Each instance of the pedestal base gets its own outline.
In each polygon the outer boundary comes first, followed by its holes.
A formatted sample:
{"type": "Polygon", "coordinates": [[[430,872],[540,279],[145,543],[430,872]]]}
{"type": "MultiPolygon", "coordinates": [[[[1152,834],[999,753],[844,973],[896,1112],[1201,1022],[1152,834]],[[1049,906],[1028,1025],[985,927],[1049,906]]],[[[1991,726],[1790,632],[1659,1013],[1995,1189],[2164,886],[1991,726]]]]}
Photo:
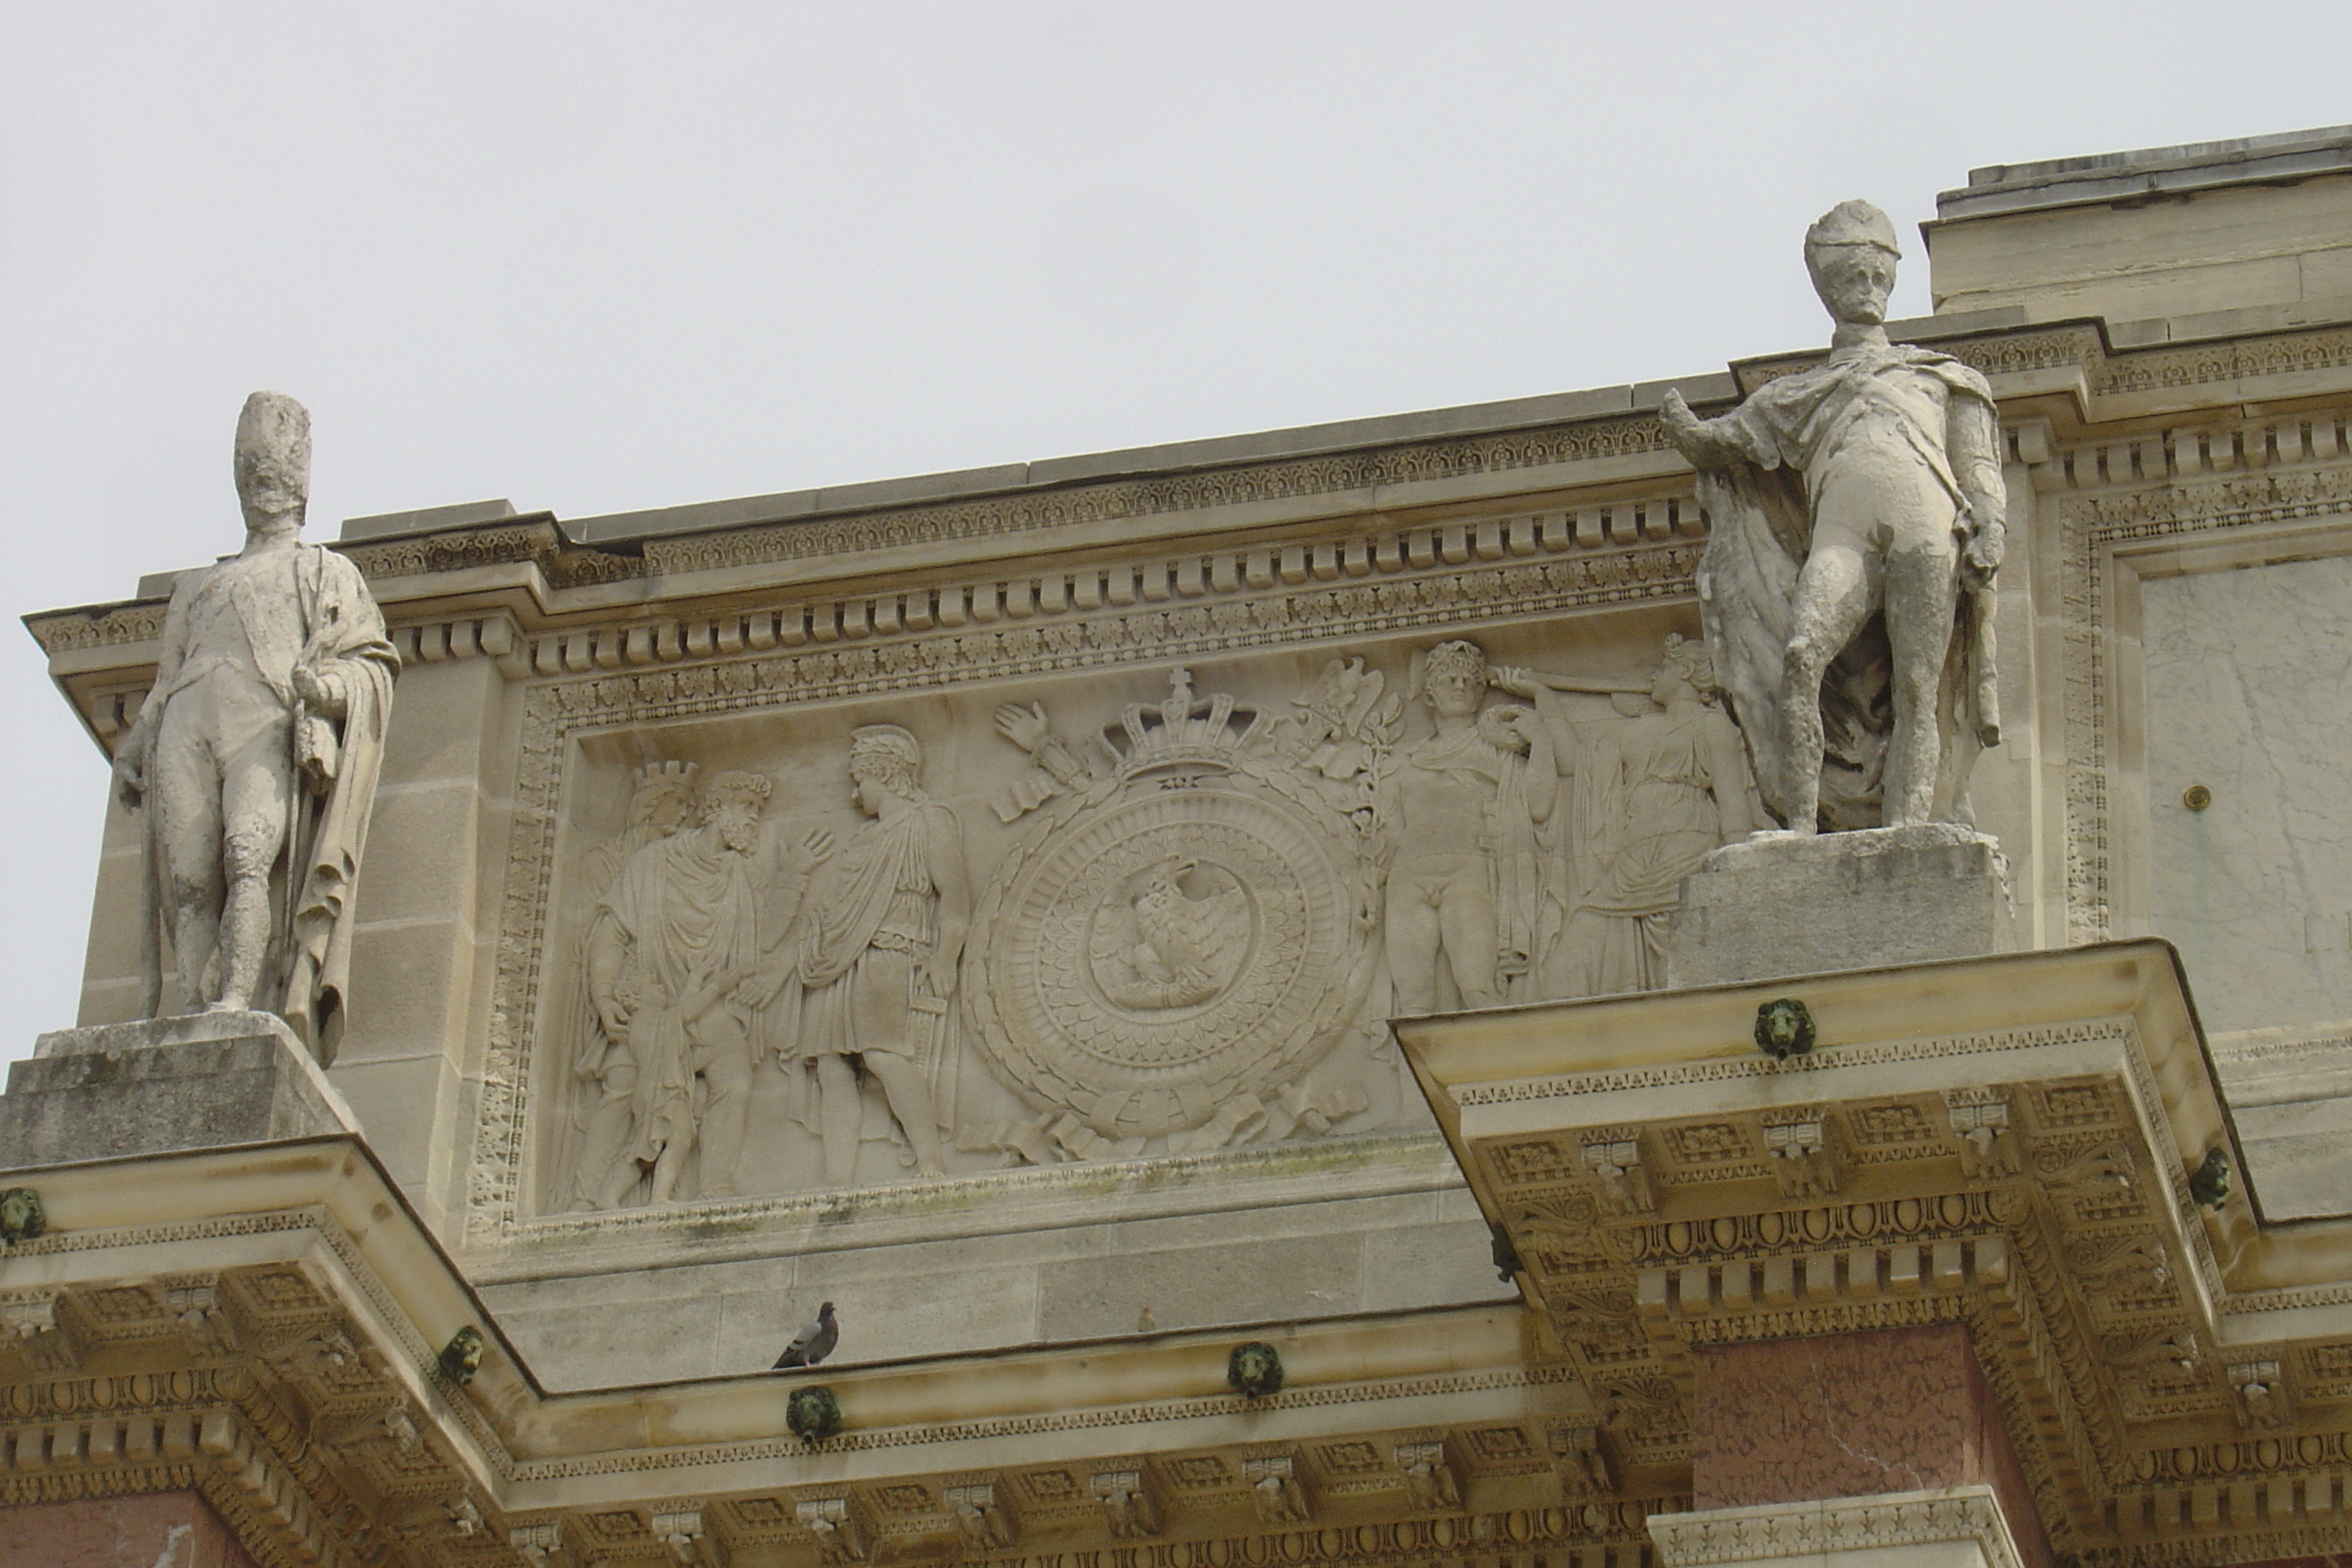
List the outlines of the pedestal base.
{"type": "Polygon", "coordinates": [[[358,1131],[349,1109],[284,1021],[270,1014],[240,1012],[200,1015],[59,1031],[39,1037],[34,1058],[13,1064],[0,1105],[0,1163],[19,1168],[358,1131]]]}
{"type": "Polygon", "coordinates": [[[1667,985],[1679,988],[1988,954],[2004,951],[2009,900],[2005,868],[1997,839],[1963,826],[1927,824],[1819,836],[1762,835],[1715,850],[1684,883],[1667,943],[1667,985]]]}

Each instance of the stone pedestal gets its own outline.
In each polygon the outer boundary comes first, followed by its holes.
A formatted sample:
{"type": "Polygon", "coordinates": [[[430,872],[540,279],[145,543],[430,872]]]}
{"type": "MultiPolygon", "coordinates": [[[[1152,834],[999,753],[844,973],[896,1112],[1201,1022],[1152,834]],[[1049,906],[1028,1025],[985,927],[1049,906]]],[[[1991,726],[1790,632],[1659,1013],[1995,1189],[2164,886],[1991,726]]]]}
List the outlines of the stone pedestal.
{"type": "Polygon", "coordinates": [[[1684,883],[1667,945],[1667,984],[1678,988],[1990,954],[2005,950],[2009,897],[2005,865],[1995,838],[1958,824],[1924,825],[1817,836],[1762,835],[1713,851],[1684,883]]]}
{"type": "Polygon", "coordinates": [[[27,1167],[359,1131],[348,1107],[285,1023],[271,1014],[243,1012],[202,1015],[58,1031],[39,1037],[34,1058],[13,1064],[0,1107],[0,1167],[27,1167]]]}

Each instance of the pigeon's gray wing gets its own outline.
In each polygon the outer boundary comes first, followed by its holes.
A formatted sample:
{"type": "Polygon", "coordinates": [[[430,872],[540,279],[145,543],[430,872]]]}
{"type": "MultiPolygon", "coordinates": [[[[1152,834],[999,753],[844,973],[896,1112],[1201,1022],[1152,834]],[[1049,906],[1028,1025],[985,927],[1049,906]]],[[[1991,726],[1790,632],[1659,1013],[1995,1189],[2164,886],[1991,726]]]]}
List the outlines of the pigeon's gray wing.
{"type": "Polygon", "coordinates": [[[830,1351],[837,1336],[835,1331],[824,1329],[819,1321],[813,1321],[802,1329],[771,1370],[810,1365],[830,1351]]]}

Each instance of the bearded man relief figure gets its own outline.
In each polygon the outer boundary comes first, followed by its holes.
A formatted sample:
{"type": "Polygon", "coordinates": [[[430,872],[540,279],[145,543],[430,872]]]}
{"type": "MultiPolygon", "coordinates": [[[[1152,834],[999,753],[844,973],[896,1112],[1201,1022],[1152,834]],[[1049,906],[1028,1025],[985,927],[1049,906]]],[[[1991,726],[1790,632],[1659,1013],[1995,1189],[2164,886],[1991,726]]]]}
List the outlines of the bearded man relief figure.
{"type": "Polygon", "coordinates": [[[284,394],[258,392],[247,398],[237,425],[233,471],[247,530],[244,550],[206,571],[183,574],[170,600],[154,686],[113,758],[119,796],[127,807],[146,809],[141,920],[143,1013],[163,1016],[163,941],[168,926],[180,1014],[265,1008],[283,1015],[322,1065],[332,1061],[344,1028],[355,891],[399,660],[361,573],[346,557],[298,540],[307,507],[311,438],[307,410],[284,394]]]}
{"type": "Polygon", "coordinates": [[[751,1101],[755,1016],[777,989],[782,939],[769,940],[766,928],[791,929],[793,900],[777,897],[798,892],[814,863],[830,852],[830,838],[814,832],[788,848],[779,870],[764,849],[761,817],[773,785],[764,774],[730,771],[711,780],[705,792],[699,826],[647,843],[630,858],[601,901],[588,940],[588,988],[604,1037],[627,1050],[632,1079],[626,1142],[600,1177],[583,1168],[593,1207],[617,1208],[647,1178],[655,1205],[687,1196],[727,1196],[738,1191],[751,1101]],[[699,1154],[698,1192],[683,1185],[689,1154],[699,1154]]]}
{"type": "Polygon", "coordinates": [[[1808,229],[1804,256],[1817,292],[1837,323],[1826,362],[1773,381],[1728,415],[1702,421],[1670,390],[1659,416],[1669,437],[1699,471],[1699,500],[1714,520],[1697,578],[1702,615],[1769,810],[1792,833],[1968,820],[1965,778],[1979,748],[1999,743],[1990,619],[2005,532],[1999,416],[1983,376],[1947,353],[1888,342],[1884,321],[1899,252],[1891,221],[1868,203],[1845,202],[1808,229]]]}

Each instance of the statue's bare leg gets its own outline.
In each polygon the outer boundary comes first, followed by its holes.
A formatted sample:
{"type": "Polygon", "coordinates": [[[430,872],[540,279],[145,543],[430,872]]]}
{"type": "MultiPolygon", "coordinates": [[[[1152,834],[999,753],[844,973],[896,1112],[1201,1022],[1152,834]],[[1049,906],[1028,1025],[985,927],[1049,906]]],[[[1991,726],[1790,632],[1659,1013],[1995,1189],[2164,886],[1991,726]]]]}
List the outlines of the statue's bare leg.
{"type": "Polygon", "coordinates": [[[822,1133],[824,1180],[829,1186],[847,1186],[854,1178],[861,1134],[862,1109],[856,1068],[846,1058],[827,1053],[815,1058],[820,1094],[819,1118],[822,1133]]]}
{"type": "Polygon", "coordinates": [[[1445,955],[1465,1008],[1498,1005],[1504,999],[1497,979],[1498,956],[1497,916],[1492,893],[1487,884],[1488,866],[1475,863],[1458,870],[1450,880],[1438,913],[1445,955]]]}
{"type": "Polygon", "coordinates": [[[616,1160],[604,1177],[603,1188],[596,1195],[593,1206],[604,1210],[619,1209],[639,1184],[645,1173],[643,1166],[633,1157],[624,1157],[616,1160]]]}
{"type": "Polygon", "coordinates": [[[270,937],[270,876],[286,844],[292,792],[291,764],[287,753],[285,727],[275,725],[240,749],[226,768],[222,789],[222,868],[226,884],[220,926],[221,988],[215,1009],[226,1011],[242,1010],[253,1005],[270,937]]]}
{"type": "Polygon", "coordinates": [[[1890,826],[1927,822],[1932,817],[1941,748],[1937,710],[1944,668],[1952,638],[1957,595],[1957,554],[1949,527],[1949,503],[1931,510],[1919,529],[1889,553],[1885,570],[1885,614],[1892,653],[1894,722],[1885,773],[1883,822],[1890,826]]]}
{"type": "Polygon", "coordinates": [[[944,1175],[934,1104],[925,1073],[907,1051],[914,967],[909,955],[878,948],[866,952],[851,982],[856,988],[852,996],[856,1037],[864,1048],[863,1066],[881,1086],[891,1111],[907,1137],[921,1174],[944,1175]]]}
{"type": "Polygon", "coordinates": [[[1391,873],[1384,921],[1386,950],[1395,990],[1397,1012],[1402,1016],[1420,1016],[1436,1012],[1438,1004],[1435,974],[1441,939],[1438,910],[1431,905],[1410,868],[1398,868],[1391,873]]]}
{"type": "Polygon", "coordinates": [[[1824,750],[1821,700],[1822,682],[1827,668],[1860,630],[1878,599],[1880,570],[1875,555],[1861,545],[1862,531],[1837,525],[1826,498],[1816,525],[1812,551],[1801,573],[1792,609],[1790,637],[1784,655],[1782,713],[1783,802],[1789,831],[1806,836],[1817,832],[1821,771],[1824,750]]]}
{"type": "Polygon", "coordinates": [[[164,861],[163,889],[168,904],[179,1011],[184,1014],[203,1011],[207,1004],[204,974],[217,945],[224,893],[220,781],[207,743],[199,736],[184,733],[168,713],[151,762],[148,797],[164,861]]]}
{"type": "Polygon", "coordinates": [[[650,1203],[654,1205],[667,1204],[671,1200],[682,1177],[684,1162],[688,1144],[685,1139],[674,1138],[664,1146],[652,1169],[650,1203]]]}

